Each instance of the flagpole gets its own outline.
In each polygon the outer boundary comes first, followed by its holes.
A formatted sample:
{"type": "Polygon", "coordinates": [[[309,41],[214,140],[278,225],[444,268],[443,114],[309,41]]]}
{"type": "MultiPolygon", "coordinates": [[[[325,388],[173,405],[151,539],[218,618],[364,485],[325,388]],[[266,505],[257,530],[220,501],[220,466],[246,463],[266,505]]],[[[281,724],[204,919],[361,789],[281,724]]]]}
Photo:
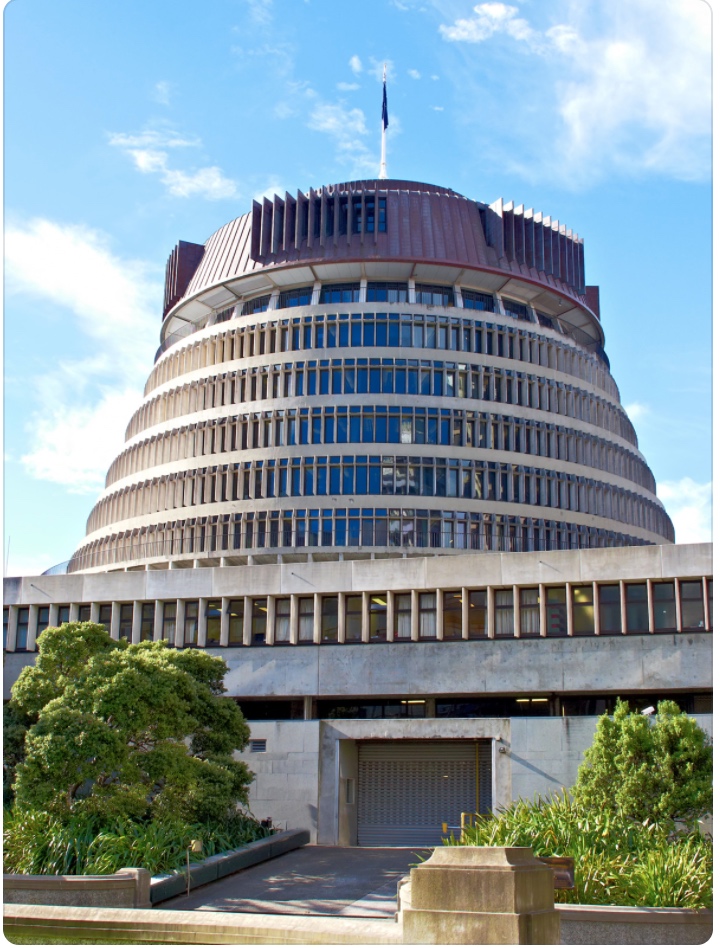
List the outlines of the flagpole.
{"type": "Polygon", "coordinates": [[[381,122],[381,155],[379,179],[387,179],[386,154],[386,132],[388,121],[386,83],[386,64],[383,65],[383,102],[381,122]]]}

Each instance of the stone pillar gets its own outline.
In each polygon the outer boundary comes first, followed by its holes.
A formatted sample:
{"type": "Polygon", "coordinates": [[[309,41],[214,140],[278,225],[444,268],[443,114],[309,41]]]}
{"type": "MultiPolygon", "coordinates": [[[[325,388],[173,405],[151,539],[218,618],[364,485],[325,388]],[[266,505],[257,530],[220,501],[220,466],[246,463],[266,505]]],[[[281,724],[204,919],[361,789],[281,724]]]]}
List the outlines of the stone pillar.
{"type": "Polygon", "coordinates": [[[403,944],[469,944],[480,945],[503,944],[560,944],[560,914],[555,910],[553,869],[536,860],[530,847],[494,847],[450,846],[435,849],[430,859],[410,871],[410,883],[403,886],[400,892],[400,920],[403,926],[403,944]]]}

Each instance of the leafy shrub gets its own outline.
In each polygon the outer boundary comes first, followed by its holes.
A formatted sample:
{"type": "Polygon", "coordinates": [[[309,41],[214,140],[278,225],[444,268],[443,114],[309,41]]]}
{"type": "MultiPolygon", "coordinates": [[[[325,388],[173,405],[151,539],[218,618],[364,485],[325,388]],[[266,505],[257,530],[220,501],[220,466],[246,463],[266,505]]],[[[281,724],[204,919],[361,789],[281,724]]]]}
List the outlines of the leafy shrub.
{"type": "Polygon", "coordinates": [[[224,819],[202,823],[187,823],[177,820],[138,821],[120,817],[105,822],[94,813],[82,813],[65,820],[43,811],[16,809],[5,811],[3,834],[5,872],[29,874],[112,874],[121,868],[130,866],[148,869],[152,873],[168,872],[184,867],[187,847],[194,838],[203,842],[203,854],[191,854],[191,860],[196,861],[236,848],[269,835],[269,831],[248,815],[234,814],[224,819]]]}
{"type": "Polygon", "coordinates": [[[448,845],[504,846],[530,846],[537,857],[568,856],[575,860],[575,889],[556,891],[558,903],[710,908],[712,904],[712,842],[696,830],[678,832],[673,823],[632,823],[609,811],[585,811],[564,791],[560,796],[532,801],[520,800],[491,817],[479,817],[473,827],[466,829],[460,840],[449,838],[448,845]]]}

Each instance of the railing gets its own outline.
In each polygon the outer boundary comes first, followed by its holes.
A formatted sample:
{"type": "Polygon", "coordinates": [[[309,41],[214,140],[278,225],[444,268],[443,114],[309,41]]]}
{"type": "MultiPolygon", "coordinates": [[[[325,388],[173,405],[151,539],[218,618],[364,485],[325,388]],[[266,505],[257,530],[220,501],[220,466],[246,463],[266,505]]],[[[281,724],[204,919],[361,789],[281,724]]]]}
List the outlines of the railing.
{"type": "Polygon", "coordinates": [[[490,552],[536,552],[649,544],[635,538],[577,532],[572,543],[570,530],[558,539],[555,529],[545,528],[529,528],[525,535],[510,535],[504,531],[484,530],[480,532],[450,531],[375,532],[370,528],[351,530],[344,539],[325,530],[301,530],[270,526],[251,534],[244,530],[223,532],[222,524],[203,527],[201,532],[191,537],[132,542],[109,549],[83,552],[71,558],[67,570],[68,574],[84,569],[130,563],[150,559],[178,557],[206,558],[288,553],[319,550],[339,553],[364,550],[368,552],[420,550],[490,552]]]}

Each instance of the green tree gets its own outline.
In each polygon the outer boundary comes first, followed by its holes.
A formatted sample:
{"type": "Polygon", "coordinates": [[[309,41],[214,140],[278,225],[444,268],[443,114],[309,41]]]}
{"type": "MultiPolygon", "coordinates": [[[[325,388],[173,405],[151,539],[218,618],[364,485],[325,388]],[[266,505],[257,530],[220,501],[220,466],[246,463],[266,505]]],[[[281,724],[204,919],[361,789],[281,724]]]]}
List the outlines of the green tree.
{"type": "Polygon", "coordinates": [[[113,640],[102,626],[89,623],[68,623],[59,628],[48,628],[39,638],[36,664],[22,671],[12,691],[11,719],[16,727],[28,723],[23,758],[17,761],[14,788],[18,805],[66,815],[79,811],[137,817],[170,815],[190,821],[222,819],[239,803],[246,803],[252,772],[232,755],[246,746],[250,732],[236,703],[223,695],[224,660],[199,650],[176,650],[163,641],[134,644],[113,640]]]}
{"type": "Polygon", "coordinates": [[[629,820],[661,822],[667,820],[693,821],[710,812],[712,805],[712,749],[709,739],[694,719],[683,713],[673,701],[659,701],[656,718],[631,711],[627,703],[618,701],[613,715],[604,715],[599,719],[593,743],[586,753],[573,792],[576,802],[587,811],[612,813],[629,820]]]}

